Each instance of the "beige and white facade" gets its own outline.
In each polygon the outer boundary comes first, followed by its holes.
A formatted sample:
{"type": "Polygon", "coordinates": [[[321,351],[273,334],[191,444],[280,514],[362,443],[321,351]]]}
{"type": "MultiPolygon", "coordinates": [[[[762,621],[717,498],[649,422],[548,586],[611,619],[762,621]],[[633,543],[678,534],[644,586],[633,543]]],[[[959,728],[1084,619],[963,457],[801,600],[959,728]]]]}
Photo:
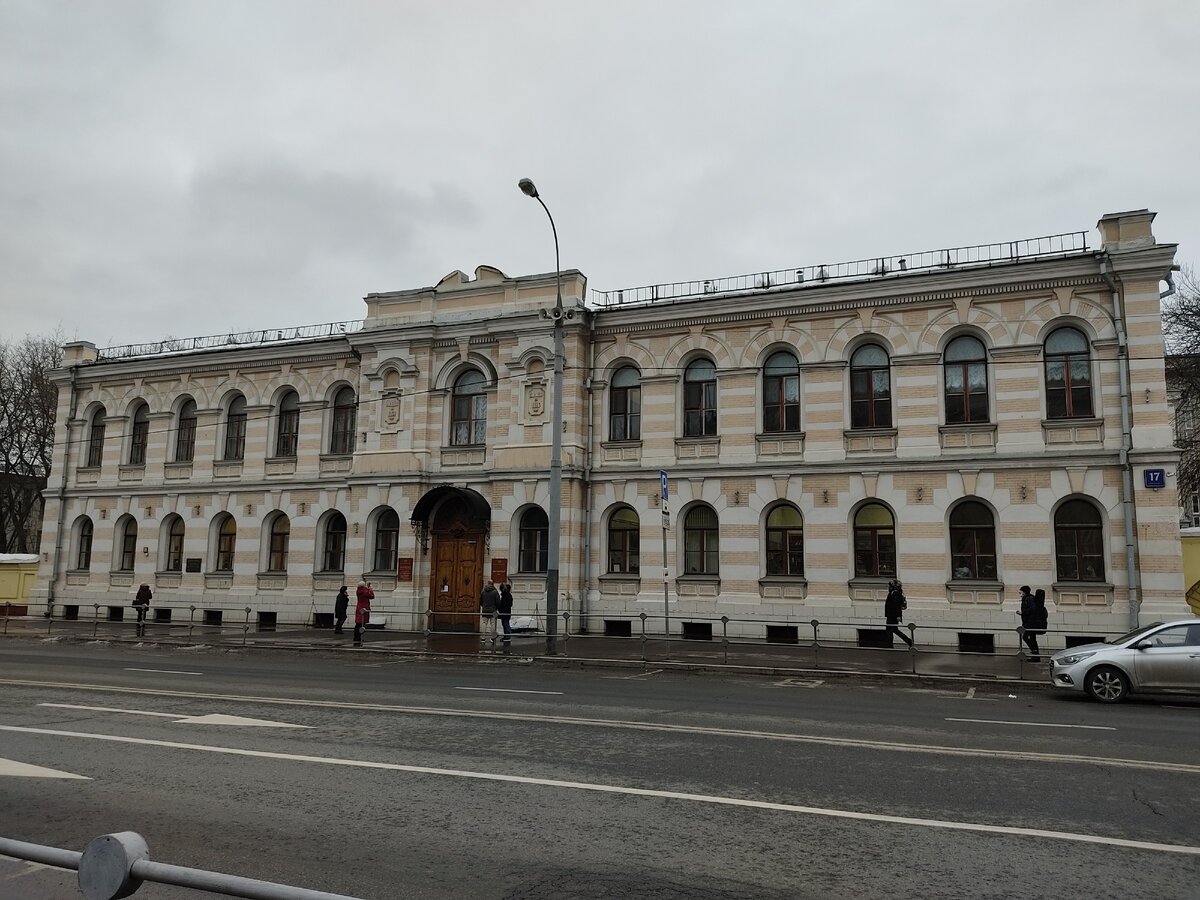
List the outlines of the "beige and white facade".
{"type": "MultiPolygon", "coordinates": [[[[1102,217],[1099,251],[1078,241],[1047,239],[730,279],[590,295],[579,271],[564,271],[565,351],[560,607],[591,632],[646,612],[649,631],[662,629],[664,566],[660,469],[668,472],[670,523],[666,536],[666,592],[674,633],[712,631],[762,637],[766,625],[879,624],[888,578],[903,580],[913,622],[948,629],[928,640],[953,643],[955,627],[1012,632],[1018,585],[1046,587],[1053,629],[1103,630],[1186,613],[1159,309],[1160,283],[1173,265],[1174,245],[1156,243],[1145,210],[1102,217]],[[1147,470],[1169,473],[1163,488],[1147,487],[1147,470]]],[[[55,606],[126,604],[139,582],[150,582],[160,603],[298,623],[329,609],[338,586],[370,580],[393,628],[469,627],[483,579],[508,576],[520,611],[545,610],[545,512],[549,496],[554,274],[513,278],[484,265],[470,278],[456,271],[431,288],[367,295],[365,320],[314,333],[284,329],[248,343],[105,350],[71,344],[59,381],[58,443],[42,539],[40,602],[55,606]]]]}

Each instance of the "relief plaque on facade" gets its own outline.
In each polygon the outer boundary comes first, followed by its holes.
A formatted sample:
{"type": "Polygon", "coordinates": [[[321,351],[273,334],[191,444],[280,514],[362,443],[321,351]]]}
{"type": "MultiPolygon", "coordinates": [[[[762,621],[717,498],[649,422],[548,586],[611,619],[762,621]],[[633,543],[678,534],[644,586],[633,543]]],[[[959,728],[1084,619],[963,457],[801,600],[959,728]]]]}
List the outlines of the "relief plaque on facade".
{"type": "Polygon", "coordinates": [[[397,431],[401,429],[401,396],[399,392],[389,392],[384,395],[382,403],[382,415],[383,427],[387,430],[397,431]]]}
{"type": "Polygon", "coordinates": [[[545,388],[539,384],[527,386],[526,396],[527,400],[526,407],[528,414],[531,418],[541,418],[545,410],[545,388]]]}

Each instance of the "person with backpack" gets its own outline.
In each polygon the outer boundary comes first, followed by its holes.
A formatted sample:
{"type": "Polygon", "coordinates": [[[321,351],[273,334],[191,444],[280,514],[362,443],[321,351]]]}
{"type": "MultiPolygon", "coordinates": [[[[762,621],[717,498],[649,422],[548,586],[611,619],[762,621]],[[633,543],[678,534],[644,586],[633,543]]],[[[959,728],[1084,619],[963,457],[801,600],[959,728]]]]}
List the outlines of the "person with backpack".
{"type": "Polygon", "coordinates": [[[147,617],[149,606],[153,596],[150,586],[146,583],[142,583],[136,593],[132,604],[135,609],[137,618],[136,631],[136,636],[140,637],[144,636],[145,621],[147,617]]]}
{"type": "Polygon", "coordinates": [[[347,618],[348,602],[348,589],[346,585],[342,585],[335,599],[335,625],[333,633],[336,635],[344,634],[343,625],[347,618]]]}
{"type": "Polygon", "coordinates": [[[903,622],[903,610],[907,608],[907,601],[902,589],[902,583],[897,579],[892,579],[889,583],[889,587],[885,602],[884,610],[887,627],[886,631],[890,635],[898,635],[911,649],[914,645],[914,641],[898,627],[903,622]]]}
{"type": "Polygon", "coordinates": [[[510,643],[512,632],[510,623],[513,604],[512,585],[508,582],[503,582],[499,588],[499,600],[497,606],[498,618],[503,630],[503,643],[510,643]]]}
{"type": "Polygon", "coordinates": [[[1045,601],[1045,590],[1040,588],[1035,591],[1033,602],[1033,614],[1032,618],[1033,638],[1029,645],[1032,651],[1031,662],[1040,662],[1040,658],[1036,635],[1045,635],[1048,625],[1048,612],[1045,601]]]}
{"type": "Polygon", "coordinates": [[[1039,650],[1037,641],[1036,622],[1037,618],[1035,597],[1029,585],[1022,585],[1020,589],[1020,603],[1019,614],[1022,628],[1021,633],[1022,639],[1029,649],[1031,660],[1039,660],[1039,650]]]}

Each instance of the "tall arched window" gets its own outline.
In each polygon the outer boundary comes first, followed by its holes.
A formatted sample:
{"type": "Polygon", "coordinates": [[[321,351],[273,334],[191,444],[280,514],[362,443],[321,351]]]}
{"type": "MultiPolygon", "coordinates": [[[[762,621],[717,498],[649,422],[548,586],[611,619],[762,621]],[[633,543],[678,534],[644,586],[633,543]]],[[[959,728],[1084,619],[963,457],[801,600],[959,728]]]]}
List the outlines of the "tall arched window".
{"type": "Polygon", "coordinates": [[[226,573],[232,572],[234,564],[237,528],[236,523],[231,515],[225,514],[218,527],[215,571],[226,573]]]}
{"type": "Polygon", "coordinates": [[[106,422],[106,411],[104,407],[99,407],[93,413],[89,425],[87,452],[87,467],[98,467],[102,464],[106,422]]]}
{"type": "Polygon", "coordinates": [[[767,518],[766,527],[766,551],[767,575],[786,576],[799,576],[804,574],[803,518],[796,508],[787,504],[782,504],[772,509],[767,518]]]}
{"type": "Polygon", "coordinates": [[[297,456],[299,424],[300,415],[298,394],[294,391],[288,391],[280,400],[277,425],[275,455],[279,458],[293,458],[297,456]]]}
{"type": "Polygon", "coordinates": [[[1057,509],[1054,516],[1057,575],[1059,581],[1077,581],[1102,582],[1105,578],[1103,543],[1103,530],[1100,512],[1089,502],[1082,500],[1068,500],[1057,509]]]}
{"type": "Polygon", "coordinates": [[[354,390],[348,386],[344,386],[335,394],[331,427],[330,454],[352,454],[355,448],[356,414],[357,402],[354,390]]]}
{"type": "Polygon", "coordinates": [[[640,549],[639,518],[636,512],[627,506],[613,513],[609,521],[608,536],[608,572],[615,574],[638,574],[640,570],[639,549],[640,549]]]}
{"type": "Polygon", "coordinates": [[[716,575],[719,573],[719,527],[716,513],[707,505],[698,505],[689,510],[684,519],[684,574],[716,575]]]}
{"type": "Polygon", "coordinates": [[[547,513],[539,507],[529,507],[521,516],[519,526],[519,564],[518,571],[532,573],[548,571],[548,542],[549,526],[547,513]]]}
{"type": "Polygon", "coordinates": [[[966,579],[983,579],[994,580],[997,576],[996,544],[994,520],[990,509],[982,503],[975,501],[959,503],[950,513],[949,524],[951,555],[951,580],[966,579]]]}
{"type": "Polygon", "coordinates": [[[716,370],[714,364],[708,359],[701,358],[693,361],[687,366],[684,376],[684,436],[690,437],[703,436],[712,436],[717,434],[717,411],[716,370]]]}
{"type": "Polygon", "coordinates": [[[226,416],[224,453],[223,460],[240,460],[244,459],[246,428],[246,402],[244,396],[238,395],[230,401],[226,416]]]}
{"type": "Polygon", "coordinates": [[[640,411],[641,403],[640,376],[635,368],[627,366],[618,370],[613,376],[610,388],[610,430],[609,437],[610,441],[640,440],[640,411]]]}
{"type": "Polygon", "coordinates": [[[138,530],[136,522],[129,516],[122,520],[117,530],[117,551],[114,570],[122,572],[132,572],[134,568],[138,530]]]}
{"type": "Polygon", "coordinates": [[[890,373],[890,360],[885,350],[876,344],[868,344],[860,347],[852,354],[850,364],[851,410],[851,429],[859,429],[892,427],[892,418],[890,373]]]}
{"type": "Polygon", "coordinates": [[[890,511],[881,504],[870,503],[861,507],[856,513],[854,523],[854,561],[856,577],[894,577],[896,573],[896,545],[894,520],[890,511]]]}
{"type": "Polygon", "coordinates": [[[1048,418],[1089,418],[1094,415],[1089,344],[1085,336],[1076,328],[1065,327],[1054,330],[1047,338],[1044,347],[1046,398],[1048,418]]]}
{"type": "Polygon", "coordinates": [[[286,573],[290,538],[290,520],[286,515],[280,514],[274,518],[270,525],[268,562],[267,571],[273,573],[286,573]]]}
{"type": "Polygon", "coordinates": [[[763,430],[767,433],[796,432],[800,431],[800,400],[799,365],[795,355],[785,351],[778,351],[769,357],[763,369],[763,430]]]}
{"type": "Polygon", "coordinates": [[[397,564],[398,541],[399,531],[399,518],[396,512],[390,508],[380,514],[376,524],[374,554],[374,571],[383,572],[395,572],[397,564]]]}
{"type": "Polygon", "coordinates": [[[345,517],[339,512],[335,512],[326,520],[324,535],[324,546],[322,570],[328,572],[344,572],[345,548],[347,528],[345,517]]]}
{"type": "Polygon", "coordinates": [[[78,537],[76,561],[76,570],[90,570],[94,529],[91,519],[84,517],[80,523],[78,531],[78,537]]]}
{"type": "Polygon", "coordinates": [[[167,549],[164,570],[170,572],[181,572],[183,567],[183,558],[185,527],[183,519],[175,515],[170,522],[167,538],[167,549]]]}
{"type": "Polygon", "coordinates": [[[946,347],[943,358],[945,415],[947,424],[978,423],[989,421],[986,349],[978,339],[965,335],[953,339],[946,347]]]}
{"type": "Polygon", "coordinates": [[[180,407],[178,415],[175,444],[175,462],[192,462],[194,457],[197,422],[197,408],[194,400],[188,398],[180,407]]]}
{"type": "Polygon", "coordinates": [[[452,391],[451,430],[451,444],[456,446],[481,445],[486,443],[487,414],[486,379],[480,371],[472,369],[463,373],[455,380],[452,391]]]}
{"type": "Polygon", "coordinates": [[[143,403],[138,405],[133,415],[129,456],[129,464],[137,466],[145,465],[149,430],[149,408],[147,404],[143,403]]]}

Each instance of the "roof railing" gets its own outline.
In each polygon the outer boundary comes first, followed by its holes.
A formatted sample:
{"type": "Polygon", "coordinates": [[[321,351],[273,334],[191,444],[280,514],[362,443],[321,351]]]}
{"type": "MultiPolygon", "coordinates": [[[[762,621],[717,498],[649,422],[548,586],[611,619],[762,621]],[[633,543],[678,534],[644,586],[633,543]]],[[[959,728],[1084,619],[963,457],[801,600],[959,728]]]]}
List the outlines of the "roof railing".
{"type": "Polygon", "coordinates": [[[185,338],[169,338],[160,341],[103,348],[97,351],[97,361],[108,361],[239,347],[246,347],[317,340],[354,332],[363,329],[362,319],[313,325],[295,326],[185,338]]]}
{"type": "Polygon", "coordinates": [[[878,257],[838,263],[811,265],[726,277],[650,285],[607,291],[592,291],[592,303],[602,308],[647,304],[720,294],[754,293],[772,289],[804,287],[838,281],[859,280],[941,270],[983,267],[1064,256],[1088,251],[1088,232],[1080,231],[1007,242],[948,248],[884,257],[878,257]]]}

